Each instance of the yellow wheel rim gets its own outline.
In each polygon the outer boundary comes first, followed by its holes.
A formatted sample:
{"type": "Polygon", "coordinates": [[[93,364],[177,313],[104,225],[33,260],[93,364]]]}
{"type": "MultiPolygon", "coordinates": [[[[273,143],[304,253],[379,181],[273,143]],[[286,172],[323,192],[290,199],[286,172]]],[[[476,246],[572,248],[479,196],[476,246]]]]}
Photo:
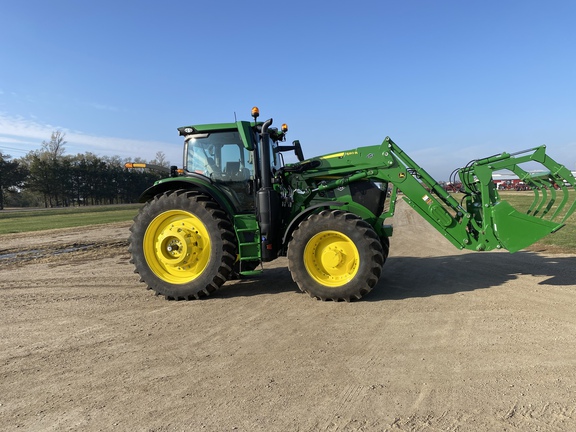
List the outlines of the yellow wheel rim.
{"type": "Polygon", "coordinates": [[[144,255],[147,263],[156,276],[169,283],[176,284],[183,284],[193,280],[203,273],[207,266],[210,258],[211,246],[208,230],[199,218],[188,212],[180,210],[170,210],[159,215],[153,219],[146,230],[143,241],[144,255]]]}
{"type": "Polygon", "coordinates": [[[359,268],[360,260],[358,249],[352,240],[342,233],[335,231],[323,231],[312,237],[306,245],[304,252],[304,264],[309,275],[318,283],[330,287],[339,287],[347,283],[353,279],[357,273],[359,268]]]}

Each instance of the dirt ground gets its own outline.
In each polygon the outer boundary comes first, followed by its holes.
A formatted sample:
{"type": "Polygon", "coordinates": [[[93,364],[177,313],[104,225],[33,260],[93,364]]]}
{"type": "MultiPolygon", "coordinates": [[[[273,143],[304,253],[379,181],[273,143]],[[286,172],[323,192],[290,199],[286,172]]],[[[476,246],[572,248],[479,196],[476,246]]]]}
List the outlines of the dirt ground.
{"type": "Polygon", "coordinates": [[[107,431],[111,430],[178,431],[576,431],[576,256],[539,251],[471,253],[459,251],[403,204],[398,205],[389,259],[377,288],[358,303],[319,302],[298,291],[282,258],[265,266],[265,273],[256,279],[229,282],[209,299],[189,302],[167,301],[144,288],[129,261],[127,241],[129,223],[0,236],[0,431],[107,431]]]}

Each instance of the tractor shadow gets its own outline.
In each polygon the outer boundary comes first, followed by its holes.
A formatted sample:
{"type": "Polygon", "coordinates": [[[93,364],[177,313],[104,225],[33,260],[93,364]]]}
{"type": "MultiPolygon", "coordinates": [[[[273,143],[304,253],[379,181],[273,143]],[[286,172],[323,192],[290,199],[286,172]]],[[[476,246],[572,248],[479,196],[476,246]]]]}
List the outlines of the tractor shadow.
{"type": "Polygon", "coordinates": [[[265,263],[263,274],[252,277],[242,277],[238,279],[227,282],[215,293],[211,297],[218,297],[225,298],[276,294],[288,292],[301,293],[298,287],[293,281],[287,266],[276,266],[272,268],[268,268],[265,263]]]}
{"type": "MultiPolygon", "coordinates": [[[[576,256],[567,256],[541,255],[537,253],[521,251],[514,254],[504,252],[472,253],[435,257],[424,257],[390,256],[383,268],[382,276],[373,290],[362,299],[362,301],[380,301],[446,295],[496,287],[516,279],[522,275],[534,276],[541,279],[537,285],[548,286],[573,286],[576,290],[576,256]]],[[[264,267],[264,272],[260,275],[228,282],[213,295],[223,298],[242,296],[270,295],[291,292],[302,294],[297,285],[293,282],[287,266],[280,262],[272,268],[264,267]]]]}
{"type": "Polygon", "coordinates": [[[457,255],[434,257],[389,257],[383,268],[381,279],[371,293],[364,297],[365,301],[395,300],[400,299],[445,295],[497,287],[515,279],[522,275],[546,278],[537,283],[543,286],[576,286],[576,256],[546,256],[531,252],[523,251],[511,254],[505,252],[487,253],[468,253],[457,255]]]}

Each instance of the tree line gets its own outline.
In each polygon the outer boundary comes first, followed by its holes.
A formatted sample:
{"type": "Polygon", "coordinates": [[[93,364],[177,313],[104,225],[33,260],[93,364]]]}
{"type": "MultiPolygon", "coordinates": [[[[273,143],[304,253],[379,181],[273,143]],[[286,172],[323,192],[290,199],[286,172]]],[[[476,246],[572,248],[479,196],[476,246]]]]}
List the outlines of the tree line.
{"type": "MultiPolygon", "coordinates": [[[[129,160],[124,160],[117,156],[109,157],[100,157],[89,152],[75,155],[65,155],[65,134],[60,131],[54,131],[49,141],[43,141],[41,148],[28,153],[22,158],[14,159],[0,150],[0,211],[6,207],[43,207],[80,206],[137,202],[139,195],[148,187],[163,176],[161,173],[146,169],[128,169],[123,166],[129,160]]],[[[157,152],[155,160],[147,162],[138,157],[129,162],[142,162],[169,167],[163,152],[157,152]]]]}

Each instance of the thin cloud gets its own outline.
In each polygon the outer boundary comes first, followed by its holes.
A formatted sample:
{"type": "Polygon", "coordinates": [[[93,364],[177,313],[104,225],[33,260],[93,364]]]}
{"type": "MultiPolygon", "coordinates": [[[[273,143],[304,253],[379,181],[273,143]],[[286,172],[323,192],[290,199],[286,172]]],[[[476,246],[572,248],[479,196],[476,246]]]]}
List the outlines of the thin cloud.
{"type": "Polygon", "coordinates": [[[115,112],[119,112],[120,110],[118,107],[112,106],[96,103],[89,103],[88,105],[93,108],[99,110],[110,111],[115,112]]]}
{"type": "Polygon", "coordinates": [[[51,132],[56,128],[50,125],[42,125],[34,121],[26,119],[22,117],[11,117],[0,115],[0,138],[13,137],[31,139],[46,139],[46,137],[50,137],[51,132]]]}
{"type": "Polygon", "coordinates": [[[0,145],[7,145],[12,148],[21,146],[28,151],[40,148],[43,141],[48,141],[54,131],[59,130],[65,134],[65,145],[66,153],[70,154],[90,152],[102,156],[141,157],[145,159],[153,159],[157,151],[162,150],[168,153],[165,149],[173,148],[175,144],[169,144],[158,141],[147,141],[104,136],[94,136],[71,130],[65,127],[39,123],[39,122],[21,117],[11,117],[0,114],[0,145]]]}

